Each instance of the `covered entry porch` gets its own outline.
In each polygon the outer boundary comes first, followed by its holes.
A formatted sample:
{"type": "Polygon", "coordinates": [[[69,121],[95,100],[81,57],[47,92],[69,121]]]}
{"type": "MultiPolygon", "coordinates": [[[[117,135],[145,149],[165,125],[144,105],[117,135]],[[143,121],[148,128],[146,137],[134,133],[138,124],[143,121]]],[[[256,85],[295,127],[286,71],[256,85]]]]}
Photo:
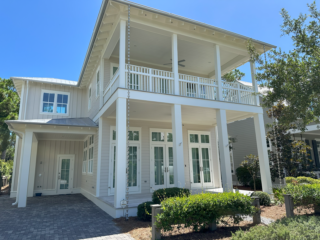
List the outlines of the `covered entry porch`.
{"type": "Polygon", "coordinates": [[[15,163],[12,186],[11,197],[16,197],[16,204],[20,207],[25,207],[27,204],[27,197],[32,197],[36,195],[55,195],[80,193],[84,180],[88,181],[87,176],[82,174],[84,145],[84,141],[88,138],[94,136],[97,132],[97,125],[90,119],[85,118],[81,119],[63,119],[41,120],[25,120],[11,121],[7,122],[9,128],[19,136],[19,140],[16,145],[15,163]]]}

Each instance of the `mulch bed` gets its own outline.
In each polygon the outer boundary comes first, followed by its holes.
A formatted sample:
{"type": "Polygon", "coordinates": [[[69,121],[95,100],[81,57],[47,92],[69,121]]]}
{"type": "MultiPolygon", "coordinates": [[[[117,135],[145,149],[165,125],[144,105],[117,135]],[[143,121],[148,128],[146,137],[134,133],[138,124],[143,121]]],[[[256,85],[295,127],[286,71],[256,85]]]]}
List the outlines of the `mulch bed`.
{"type": "MultiPolygon", "coordinates": [[[[241,228],[242,230],[246,230],[253,226],[252,222],[244,221],[238,224],[234,224],[230,219],[228,222],[228,226],[220,224],[215,232],[204,231],[200,232],[195,232],[190,228],[181,228],[179,231],[176,226],[173,231],[167,232],[162,232],[162,239],[179,240],[186,239],[195,240],[202,239],[213,240],[217,239],[224,240],[230,240],[233,233],[237,231],[241,228]]],[[[134,217],[130,217],[129,221],[125,221],[125,218],[115,219],[114,220],[123,233],[129,233],[134,239],[139,240],[151,240],[151,222],[147,222],[138,220],[138,218],[134,217]]]]}
{"type": "MultiPolygon", "coordinates": [[[[285,206],[284,204],[282,205],[266,206],[262,206],[260,207],[261,211],[261,216],[264,217],[275,220],[282,219],[280,218],[286,217],[286,213],[285,206]]],[[[310,206],[306,208],[298,208],[294,209],[294,214],[297,215],[314,215],[314,210],[313,206],[310,206]]]]}

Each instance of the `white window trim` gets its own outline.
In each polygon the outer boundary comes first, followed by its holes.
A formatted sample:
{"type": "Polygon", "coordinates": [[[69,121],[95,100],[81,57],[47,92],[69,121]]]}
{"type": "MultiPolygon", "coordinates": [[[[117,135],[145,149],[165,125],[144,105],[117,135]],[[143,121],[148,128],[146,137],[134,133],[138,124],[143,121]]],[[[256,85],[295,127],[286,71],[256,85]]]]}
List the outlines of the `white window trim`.
{"type": "MultiPolygon", "coordinates": [[[[142,163],[141,158],[142,160],[141,151],[141,127],[131,127],[130,126],[129,131],[139,131],[139,141],[129,141],[129,146],[138,146],[139,157],[138,160],[138,177],[137,181],[138,185],[138,190],[136,191],[134,191],[129,188],[129,193],[135,193],[133,194],[140,193],[141,193],[141,174],[142,176],[141,167],[142,163]]],[[[116,141],[117,140],[113,140],[113,130],[117,131],[116,130],[116,126],[110,126],[110,143],[109,160],[110,158],[109,165],[109,174],[108,193],[110,195],[115,195],[111,191],[113,184],[113,164],[111,160],[112,158],[112,148],[115,144],[117,147],[116,142],[116,141]]],[[[118,134],[116,132],[116,139],[117,139],[118,134]]]]}
{"type": "Polygon", "coordinates": [[[88,110],[90,110],[92,106],[92,84],[90,84],[88,90],[87,94],[88,98],[88,110]],[[89,92],[91,91],[90,98],[89,96],[89,92]]]}
{"type": "Polygon", "coordinates": [[[117,63],[110,63],[110,81],[111,81],[114,75],[113,74],[113,67],[118,67],[119,70],[119,64],[117,63]]]}
{"type": "Polygon", "coordinates": [[[100,95],[100,90],[101,92],[100,85],[101,78],[100,75],[100,68],[98,68],[96,72],[95,79],[96,77],[96,100],[100,95]],[[98,72],[99,74],[99,85],[98,82],[98,72]],[[99,92],[98,89],[98,84],[99,86],[99,92]]]}
{"type": "Polygon", "coordinates": [[[95,149],[94,145],[95,141],[95,139],[94,135],[90,135],[87,139],[89,140],[88,153],[88,161],[87,170],[87,174],[92,175],[93,173],[94,156],[95,149]],[[90,156],[89,152],[92,147],[93,149],[92,153],[92,157],[90,160],[89,156],[90,156]],[[89,166],[91,161],[92,163],[92,170],[93,171],[89,172],[89,166]],[[93,137],[93,143],[90,144],[90,137],[93,137]]]}
{"type": "Polygon", "coordinates": [[[40,114],[45,115],[58,115],[69,116],[70,108],[70,92],[55,91],[43,89],[41,91],[41,99],[40,110],[40,114]],[[46,93],[55,94],[54,100],[53,113],[43,112],[43,94],[46,93]],[[67,112],[68,113],[56,113],[57,105],[57,95],[59,94],[68,95],[67,112]]]}
{"type": "MultiPolygon", "coordinates": [[[[211,160],[212,168],[209,170],[211,170],[211,186],[209,187],[214,187],[215,182],[214,181],[215,177],[214,172],[214,168],[213,164],[214,164],[212,152],[213,148],[214,149],[212,144],[213,144],[212,140],[211,133],[210,131],[200,131],[188,130],[188,136],[187,134],[188,142],[188,151],[189,165],[190,181],[191,189],[195,189],[199,188],[195,186],[191,186],[195,183],[192,182],[191,184],[191,180],[193,181],[192,157],[190,154],[190,150],[192,146],[205,146],[207,145],[209,149],[209,155],[211,160]],[[197,143],[191,143],[190,140],[190,134],[198,134],[199,136],[199,142],[197,143]],[[209,143],[201,143],[201,135],[209,135],[209,143]]],[[[202,186],[205,188],[207,188],[207,186],[202,186]]],[[[207,183],[207,185],[210,185],[210,184],[207,183]]]]}

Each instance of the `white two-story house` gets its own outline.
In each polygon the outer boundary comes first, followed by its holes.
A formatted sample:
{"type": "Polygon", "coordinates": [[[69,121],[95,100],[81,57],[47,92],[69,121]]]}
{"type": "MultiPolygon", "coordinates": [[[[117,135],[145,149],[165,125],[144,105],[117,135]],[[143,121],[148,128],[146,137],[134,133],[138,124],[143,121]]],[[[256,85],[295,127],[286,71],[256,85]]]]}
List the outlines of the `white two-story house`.
{"type": "MultiPolygon", "coordinates": [[[[78,82],[49,78],[11,77],[21,99],[19,119],[15,121],[7,121],[8,127],[17,134],[17,140],[11,196],[16,198],[17,207],[26,207],[28,198],[37,194],[48,195],[81,193],[113,217],[122,217],[121,200],[125,199],[127,183],[125,174],[128,174],[129,201],[129,215],[136,215],[137,205],[151,198],[152,192],[157,189],[175,187],[188,188],[196,192],[204,189],[223,188],[225,192],[233,189],[227,124],[235,121],[253,117],[256,140],[260,162],[263,189],[266,193],[272,191],[262,109],[256,92],[258,88],[254,77],[255,66],[251,63],[252,77],[252,87],[239,83],[227,83],[221,79],[222,75],[250,61],[246,46],[247,37],[196,21],[124,0],[104,0],[101,7],[83,65],[78,82]],[[127,146],[129,150],[128,173],[126,172],[127,146]],[[130,97],[128,114],[128,88],[130,97]],[[128,30],[128,21],[130,25],[130,34],[128,30]],[[127,13],[130,4],[130,15],[127,13]]],[[[252,40],[258,50],[262,55],[264,47],[268,50],[276,46],[256,40],[252,40]]]]}

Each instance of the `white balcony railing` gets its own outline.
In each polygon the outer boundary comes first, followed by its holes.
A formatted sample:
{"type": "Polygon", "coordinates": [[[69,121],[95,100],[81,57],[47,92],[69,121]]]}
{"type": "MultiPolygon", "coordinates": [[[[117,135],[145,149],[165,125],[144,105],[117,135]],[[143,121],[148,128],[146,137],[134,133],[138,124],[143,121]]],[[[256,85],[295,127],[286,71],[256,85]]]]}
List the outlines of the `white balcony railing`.
{"type": "MultiPolygon", "coordinates": [[[[140,66],[130,65],[130,78],[128,82],[128,65],[126,65],[126,80],[125,87],[127,88],[129,83],[129,89],[166,94],[174,94],[174,75],[172,72],[149,68],[140,66]]],[[[179,74],[179,95],[189,97],[199,98],[213,100],[218,100],[218,84],[216,80],[183,74],[179,74]]],[[[222,97],[223,101],[253,105],[256,105],[253,87],[244,85],[238,82],[231,83],[223,81],[222,84],[222,97]]],[[[109,83],[104,93],[104,103],[108,100],[116,89],[119,87],[119,71],[117,71],[109,83]]]]}

